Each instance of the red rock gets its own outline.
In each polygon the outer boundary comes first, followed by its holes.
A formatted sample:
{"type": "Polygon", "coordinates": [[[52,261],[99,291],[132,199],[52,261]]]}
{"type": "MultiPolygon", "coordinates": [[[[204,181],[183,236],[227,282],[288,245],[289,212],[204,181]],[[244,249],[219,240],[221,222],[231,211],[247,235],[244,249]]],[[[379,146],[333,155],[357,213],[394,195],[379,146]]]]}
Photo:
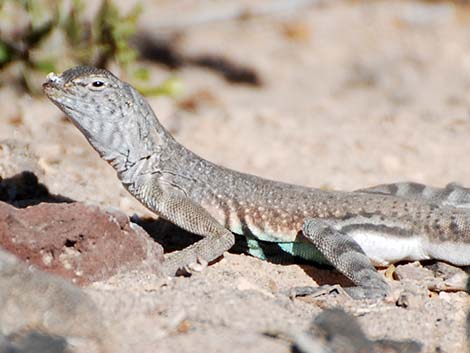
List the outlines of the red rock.
{"type": "Polygon", "coordinates": [[[130,222],[127,216],[119,212],[104,211],[95,206],[88,206],[78,202],[74,203],[44,203],[22,209],[18,209],[4,202],[0,202],[0,246],[11,252],[21,259],[44,270],[70,279],[75,283],[83,285],[108,278],[118,272],[139,269],[160,273],[160,267],[163,257],[163,252],[161,246],[150,238],[142,228],[130,222]]]}

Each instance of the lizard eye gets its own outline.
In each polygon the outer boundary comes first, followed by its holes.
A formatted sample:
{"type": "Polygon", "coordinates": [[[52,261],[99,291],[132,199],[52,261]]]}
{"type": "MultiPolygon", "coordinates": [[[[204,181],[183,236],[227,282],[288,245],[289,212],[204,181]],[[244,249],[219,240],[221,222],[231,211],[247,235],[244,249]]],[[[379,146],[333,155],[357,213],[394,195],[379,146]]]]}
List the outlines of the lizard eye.
{"type": "Polygon", "coordinates": [[[99,90],[103,88],[104,88],[105,84],[103,81],[99,80],[95,80],[91,82],[90,87],[91,88],[95,90],[99,90]]]}

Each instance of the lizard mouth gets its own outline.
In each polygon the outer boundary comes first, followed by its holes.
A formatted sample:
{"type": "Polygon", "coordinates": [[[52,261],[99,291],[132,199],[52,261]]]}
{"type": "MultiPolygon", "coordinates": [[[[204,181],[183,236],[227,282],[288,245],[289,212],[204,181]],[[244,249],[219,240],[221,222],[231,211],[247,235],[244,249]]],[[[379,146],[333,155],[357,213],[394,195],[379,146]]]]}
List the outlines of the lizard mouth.
{"type": "Polygon", "coordinates": [[[49,97],[51,97],[51,96],[55,90],[59,89],[51,84],[52,83],[46,82],[42,84],[42,88],[44,93],[49,97]]]}
{"type": "Polygon", "coordinates": [[[64,93],[64,88],[62,83],[60,77],[55,75],[56,74],[49,74],[46,81],[42,85],[42,89],[45,95],[54,102],[60,101],[62,97],[63,98],[64,93]]]}

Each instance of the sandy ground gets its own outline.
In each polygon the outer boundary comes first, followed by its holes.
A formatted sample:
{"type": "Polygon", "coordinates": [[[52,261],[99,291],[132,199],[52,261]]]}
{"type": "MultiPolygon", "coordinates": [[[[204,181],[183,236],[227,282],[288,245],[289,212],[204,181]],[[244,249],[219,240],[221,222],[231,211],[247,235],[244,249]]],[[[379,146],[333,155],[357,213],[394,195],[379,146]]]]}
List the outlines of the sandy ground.
{"type": "MultiPolygon", "coordinates": [[[[467,161],[470,148],[470,10],[446,3],[390,2],[327,2],[292,12],[230,21],[215,21],[179,27],[196,15],[233,7],[229,1],[186,1],[177,5],[171,1],[146,1],[140,28],[157,36],[167,37],[175,32],[166,25],[179,26],[178,49],[189,55],[215,54],[249,66],[258,72],[263,83],[260,87],[231,84],[209,70],[191,67],[171,72],[161,66],[148,62],[155,84],[173,75],[181,80],[185,92],[177,99],[162,97],[149,99],[159,118],[183,144],[207,159],[231,168],[273,179],[311,186],[348,190],[396,181],[413,181],[439,186],[455,181],[469,186],[470,165],[467,161]],[[189,99],[198,102],[193,110],[182,109],[181,101],[189,99]]],[[[134,274],[95,285],[88,289],[98,297],[109,295],[104,308],[111,323],[122,330],[123,347],[133,347],[138,351],[180,352],[253,351],[289,352],[288,343],[260,334],[269,326],[287,326],[305,329],[312,318],[324,308],[340,305],[356,316],[370,338],[416,339],[424,345],[424,352],[465,352],[465,312],[470,306],[470,296],[462,292],[431,294],[414,282],[421,299],[405,308],[391,302],[373,306],[345,301],[291,300],[279,293],[292,286],[311,285],[323,270],[310,269],[318,275],[309,276],[309,267],[273,265],[244,255],[227,254],[226,258],[196,276],[162,281],[143,274],[134,274]],[[140,298],[126,310],[116,310],[110,298],[127,296],[140,298]],[[151,302],[151,310],[146,309],[145,301],[151,302]]],[[[43,97],[34,98],[3,88],[0,92],[0,137],[22,141],[37,159],[38,175],[50,191],[73,199],[121,209],[129,214],[151,215],[123,189],[111,168],[98,157],[79,132],[43,97]]],[[[256,5],[269,7],[269,1],[255,1],[256,5]]]]}

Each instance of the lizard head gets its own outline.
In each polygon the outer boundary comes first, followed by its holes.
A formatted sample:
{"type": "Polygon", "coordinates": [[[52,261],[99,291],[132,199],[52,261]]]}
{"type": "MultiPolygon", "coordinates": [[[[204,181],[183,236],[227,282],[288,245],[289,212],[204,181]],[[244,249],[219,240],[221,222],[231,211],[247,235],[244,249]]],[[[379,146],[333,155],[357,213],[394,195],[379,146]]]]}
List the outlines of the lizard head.
{"type": "Polygon", "coordinates": [[[152,128],[159,125],[151,109],[140,94],[128,84],[120,80],[107,70],[88,66],[79,66],[65,71],[60,76],[50,72],[43,86],[43,91],[52,102],[61,109],[86,137],[91,144],[100,154],[103,158],[111,162],[117,159],[141,158],[143,154],[147,153],[151,148],[147,145],[157,141],[157,137],[143,141],[138,141],[145,130],[146,137],[150,137],[152,128]]]}
{"type": "Polygon", "coordinates": [[[82,131],[90,128],[97,123],[105,124],[106,121],[117,121],[122,118],[122,108],[126,102],[132,101],[132,96],[127,84],[121,81],[111,73],[109,71],[89,66],[79,66],[65,71],[60,75],[50,73],[47,77],[46,81],[43,85],[43,90],[50,100],[62,110],[82,131]]]}

